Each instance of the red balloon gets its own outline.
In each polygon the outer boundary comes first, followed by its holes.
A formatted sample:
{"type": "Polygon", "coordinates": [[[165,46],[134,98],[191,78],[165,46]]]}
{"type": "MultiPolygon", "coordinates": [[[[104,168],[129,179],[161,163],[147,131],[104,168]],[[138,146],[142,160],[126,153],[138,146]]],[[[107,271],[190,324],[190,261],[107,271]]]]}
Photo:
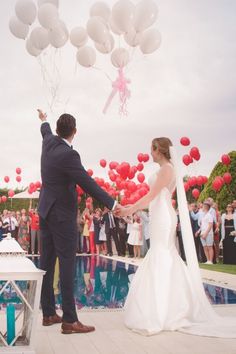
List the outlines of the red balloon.
{"type": "Polygon", "coordinates": [[[145,162],[149,161],[149,155],[148,154],[144,154],[143,157],[143,162],[145,162]]]}
{"type": "Polygon", "coordinates": [[[231,161],[230,156],[226,154],[225,154],[221,156],[221,160],[224,165],[229,165],[231,161]]]}
{"type": "Polygon", "coordinates": [[[111,170],[114,169],[116,169],[117,165],[118,167],[118,162],[112,161],[111,163],[110,161],[109,167],[111,170]]]}
{"type": "Polygon", "coordinates": [[[224,183],[224,179],[222,177],[218,176],[213,180],[212,184],[212,188],[216,191],[218,192],[222,187],[224,183]]]}
{"type": "Polygon", "coordinates": [[[16,174],[21,174],[21,168],[17,167],[16,170],[16,174]]]}
{"type": "Polygon", "coordinates": [[[189,186],[192,187],[196,185],[197,183],[197,179],[194,175],[193,177],[191,177],[188,181],[189,186]]]}
{"type": "Polygon", "coordinates": [[[118,171],[119,169],[119,173],[123,179],[126,179],[128,177],[130,170],[130,164],[126,162],[122,162],[120,165],[118,171]]]}
{"type": "Polygon", "coordinates": [[[84,192],[82,188],[81,187],[77,185],[76,188],[77,193],[79,196],[83,195],[84,192]]]}
{"type": "Polygon", "coordinates": [[[15,192],[13,190],[9,190],[8,193],[8,197],[12,198],[14,196],[15,192]]]}
{"type": "Polygon", "coordinates": [[[137,166],[137,170],[140,171],[142,171],[144,167],[145,166],[141,163],[140,162],[137,166]]]}
{"type": "Polygon", "coordinates": [[[40,189],[41,187],[41,182],[40,181],[36,181],[35,184],[36,189],[40,189]]]}
{"type": "Polygon", "coordinates": [[[207,176],[203,176],[204,183],[202,184],[206,184],[208,181],[208,177],[207,176]]]}
{"type": "Polygon", "coordinates": [[[181,145],[186,146],[190,145],[190,139],[187,137],[182,137],[180,140],[181,145]]]}
{"type": "Polygon", "coordinates": [[[104,168],[105,168],[107,163],[105,159],[101,159],[100,162],[100,166],[104,168]]]}
{"type": "Polygon", "coordinates": [[[147,194],[148,190],[146,188],[142,187],[138,190],[138,192],[140,196],[141,197],[142,197],[147,194]]]}
{"type": "Polygon", "coordinates": [[[143,173],[139,173],[137,176],[138,181],[141,183],[143,183],[145,179],[145,175],[143,173]]]}
{"type": "Polygon", "coordinates": [[[88,169],[87,172],[90,177],[93,175],[93,170],[92,169],[88,169]]]}
{"type": "Polygon", "coordinates": [[[196,160],[199,160],[200,158],[200,153],[198,148],[197,147],[193,147],[191,148],[189,153],[192,158],[196,160]]]}
{"type": "Polygon", "coordinates": [[[232,180],[232,177],[230,173],[228,172],[226,172],[223,176],[224,181],[226,184],[230,184],[232,180]]]}
{"type": "Polygon", "coordinates": [[[203,176],[198,176],[197,179],[197,185],[201,186],[202,185],[204,184],[204,180],[203,176]]]}
{"type": "Polygon", "coordinates": [[[200,191],[196,188],[192,190],[192,195],[195,199],[199,199],[198,198],[200,194],[200,191]]]}
{"type": "Polygon", "coordinates": [[[132,181],[129,181],[128,183],[128,187],[129,191],[134,192],[135,192],[137,188],[136,184],[132,181]]]}
{"type": "Polygon", "coordinates": [[[1,199],[4,204],[7,200],[7,197],[6,196],[2,196],[1,199]]]}
{"type": "Polygon", "coordinates": [[[35,188],[35,184],[34,183],[30,183],[29,188],[33,190],[35,188]]]}
{"type": "Polygon", "coordinates": [[[112,182],[115,182],[116,181],[116,177],[115,173],[111,172],[110,174],[109,172],[109,177],[112,182]]]}
{"type": "Polygon", "coordinates": [[[176,200],[174,199],[172,199],[172,205],[174,209],[176,205],[176,200]]]}
{"type": "Polygon", "coordinates": [[[184,184],[184,188],[186,192],[188,191],[190,187],[188,183],[189,182],[185,182],[184,184]]]}
{"type": "Polygon", "coordinates": [[[190,156],[186,154],[187,155],[184,155],[182,159],[183,163],[187,166],[192,162],[192,160],[190,156]]]}
{"type": "Polygon", "coordinates": [[[137,158],[139,162],[143,162],[144,154],[140,153],[137,155],[137,158]]]}
{"type": "Polygon", "coordinates": [[[126,197],[122,197],[124,198],[121,198],[120,203],[123,207],[124,206],[128,204],[127,202],[127,198],[126,197]]]}
{"type": "Polygon", "coordinates": [[[4,180],[7,184],[10,180],[11,179],[7,176],[6,177],[5,175],[4,180]]]}
{"type": "Polygon", "coordinates": [[[16,176],[16,180],[17,182],[21,182],[21,176],[16,176]]]}

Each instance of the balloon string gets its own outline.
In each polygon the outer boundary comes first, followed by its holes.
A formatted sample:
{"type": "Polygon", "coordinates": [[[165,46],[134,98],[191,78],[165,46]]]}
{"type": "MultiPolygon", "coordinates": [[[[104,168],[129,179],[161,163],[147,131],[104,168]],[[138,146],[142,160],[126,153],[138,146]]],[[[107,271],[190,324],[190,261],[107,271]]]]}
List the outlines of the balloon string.
{"type": "Polygon", "coordinates": [[[98,67],[94,66],[93,66],[90,68],[97,70],[101,72],[112,82],[113,81],[109,75],[102,69],[98,67]]]}

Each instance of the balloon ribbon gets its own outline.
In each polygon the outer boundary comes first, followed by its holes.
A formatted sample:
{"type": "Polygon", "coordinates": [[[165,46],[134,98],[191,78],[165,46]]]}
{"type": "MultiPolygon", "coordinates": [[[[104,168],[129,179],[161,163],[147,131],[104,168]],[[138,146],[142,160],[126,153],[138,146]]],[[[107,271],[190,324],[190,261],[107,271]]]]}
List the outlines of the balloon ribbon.
{"type": "Polygon", "coordinates": [[[121,67],[118,71],[118,76],[116,80],[112,82],[112,90],[106,102],[105,106],[102,113],[106,114],[107,110],[116,94],[119,93],[120,102],[119,113],[125,115],[128,113],[126,108],[127,102],[127,101],[130,97],[131,93],[127,86],[131,81],[124,76],[123,70],[121,67]]]}

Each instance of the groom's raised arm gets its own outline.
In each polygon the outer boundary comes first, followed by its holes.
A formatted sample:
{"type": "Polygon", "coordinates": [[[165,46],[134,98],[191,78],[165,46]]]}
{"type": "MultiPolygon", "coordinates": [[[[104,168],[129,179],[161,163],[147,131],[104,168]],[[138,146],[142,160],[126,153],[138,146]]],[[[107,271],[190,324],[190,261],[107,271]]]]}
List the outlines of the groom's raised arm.
{"type": "Polygon", "coordinates": [[[47,118],[47,114],[42,112],[42,110],[38,109],[37,110],[39,115],[39,119],[40,119],[42,123],[41,126],[41,133],[43,138],[47,135],[52,135],[52,132],[49,124],[46,120],[47,118]]]}

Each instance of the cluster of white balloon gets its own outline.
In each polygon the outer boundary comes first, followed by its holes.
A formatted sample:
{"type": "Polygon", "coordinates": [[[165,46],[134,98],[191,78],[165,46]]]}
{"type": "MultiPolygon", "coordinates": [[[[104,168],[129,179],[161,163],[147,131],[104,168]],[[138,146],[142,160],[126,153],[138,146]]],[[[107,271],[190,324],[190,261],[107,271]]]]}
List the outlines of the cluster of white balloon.
{"type": "Polygon", "coordinates": [[[18,38],[22,39],[26,39],[26,48],[29,54],[36,57],[40,55],[43,50],[50,44],[56,48],[62,47],[67,41],[69,37],[69,33],[65,24],[59,17],[58,6],[58,0],[38,0],[38,8],[32,0],[17,0],[15,7],[15,12],[16,16],[11,17],[9,24],[10,31],[18,38]],[[32,29],[31,33],[29,34],[30,27],[36,19],[37,16],[40,25],[32,29]]]}
{"type": "Polygon", "coordinates": [[[26,48],[29,54],[36,57],[40,55],[44,49],[50,45],[56,48],[63,47],[69,38],[72,45],[77,48],[77,60],[79,64],[85,67],[91,67],[95,64],[97,51],[103,54],[111,53],[110,55],[113,66],[119,69],[119,75],[113,86],[112,98],[118,91],[125,101],[129,94],[127,87],[128,81],[124,79],[123,70],[130,61],[130,54],[128,49],[131,47],[139,47],[143,54],[148,54],[152,53],[159,48],[161,41],[161,36],[159,31],[155,27],[151,27],[157,19],[158,11],[155,0],[141,0],[136,6],[129,0],[118,0],[111,9],[107,3],[98,1],[94,3],[90,10],[90,17],[87,22],[86,27],[74,27],[69,34],[65,23],[59,18],[58,5],[58,0],[37,0],[38,9],[33,0],[17,0],[15,7],[15,11],[16,15],[10,19],[9,26],[10,30],[17,38],[26,39],[26,48]],[[29,28],[37,18],[40,26],[35,26],[29,35],[29,28]],[[115,49],[115,38],[114,34],[119,37],[119,45],[115,49]],[[94,47],[86,44],[90,38],[94,43],[94,47]],[[121,45],[120,38],[124,38],[124,45],[121,45]]]}
{"type": "Polygon", "coordinates": [[[73,28],[70,34],[70,40],[72,44],[78,48],[77,55],[77,60],[82,66],[89,67],[94,65],[96,60],[96,50],[101,53],[106,54],[111,53],[111,61],[114,66],[118,68],[122,68],[126,66],[130,59],[129,52],[126,48],[122,47],[114,49],[115,45],[115,41],[113,34],[123,37],[127,45],[131,47],[139,47],[143,54],[149,54],[157,50],[161,42],[161,36],[159,31],[155,28],[148,28],[153,25],[157,18],[158,10],[155,1],[151,0],[141,0],[136,6],[129,0],[119,0],[113,5],[112,10],[105,2],[97,2],[90,8],[90,17],[87,23],[86,29],[82,27],[73,28]],[[93,47],[85,45],[89,36],[94,42],[95,50],[93,47]]]}

